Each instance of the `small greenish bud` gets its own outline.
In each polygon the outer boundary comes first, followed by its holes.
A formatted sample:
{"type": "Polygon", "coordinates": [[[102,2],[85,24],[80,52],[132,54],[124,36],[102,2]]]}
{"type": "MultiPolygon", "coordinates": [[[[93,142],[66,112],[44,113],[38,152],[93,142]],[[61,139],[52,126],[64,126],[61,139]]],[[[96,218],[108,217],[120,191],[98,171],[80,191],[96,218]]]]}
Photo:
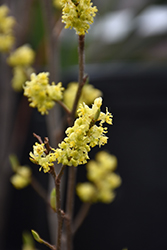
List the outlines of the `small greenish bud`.
{"type": "Polygon", "coordinates": [[[34,163],[34,164],[38,164],[38,161],[37,161],[31,157],[29,157],[30,161],[34,163]]]}
{"type": "Polygon", "coordinates": [[[55,212],[57,211],[56,206],[56,190],[54,187],[50,195],[50,204],[52,208],[55,212]]]}
{"type": "Polygon", "coordinates": [[[9,158],[12,168],[12,170],[15,172],[17,172],[17,169],[20,164],[16,155],[12,154],[9,156],[9,158]]]}
{"type": "Polygon", "coordinates": [[[100,107],[96,112],[94,118],[95,121],[97,121],[100,115],[101,109],[100,111],[100,107]]]}
{"type": "Polygon", "coordinates": [[[32,247],[33,250],[34,248],[33,249],[34,245],[34,241],[31,234],[28,232],[23,232],[22,238],[23,238],[24,249],[26,249],[26,245],[28,249],[28,245],[30,247],[32,247]]]}
{"type": "Polygon", "coordinates": [[[43,240],[42,240],[37,232],[33,230],[31,230],[33,236],[36,241],[40,243],[43,243],[43,240]]]}
{"type": "Polygon", "coordinates": [[[76,0],[72,0],[73,3],[77,6],[79,3],[80,2],[76,0]]]}

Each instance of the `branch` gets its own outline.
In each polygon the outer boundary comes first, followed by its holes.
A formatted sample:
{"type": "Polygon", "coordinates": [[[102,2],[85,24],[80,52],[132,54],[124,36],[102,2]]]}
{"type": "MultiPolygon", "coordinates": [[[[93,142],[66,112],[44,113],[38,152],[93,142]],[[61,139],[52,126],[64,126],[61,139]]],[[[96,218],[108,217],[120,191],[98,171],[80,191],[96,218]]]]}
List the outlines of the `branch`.
{"type": "Polygon", "coordinates": [[[56,250],[60,250],[61,249],[61,245],[62,229],[63,223],[64,213],[61,209],[61,201],[60,184],[61,180],[64,170],[66,166],[62,165],[62,166],[59,173],[58,174],[57,176],[56,173],[54,169],[54,166],[51,166],[50,171],[50,172],[52,175],[54,179],[56,191],[56,202],[57,218],[58,222],[57,237],[57,241],[56,250]]]}
{"type": "MultiPolygon", "coordinates": [[[[72,225],[74,201],[75,188],[76,174],[77,169],[73,166],[72,165],[69,169],[68,186],[67,194],[66,211],[66,215],[68,219],[68,223],[66,223],[67,245],[67,249],[70,250],[72,249],[72,225]]],[[[78,49],[79,59],[79,83],[78,90],[76,96],[71,114],[68,120],[69,124],[70,125],[72,125],[74,123],[75,115],[79,99],[80,98],[82,89],[87,78],[84,79],[84,40],[85,36],[84,35],[80,35],[79,38],[79,45],[78,49]]]]}
{"type": "Polygon", "coordinates": [[[75,234],[76,232],[82,224],[88,213],[92,204],[90,203],[83,203],[80,209],[80,210],[77,215],[75,219],[73,228],[72,233],[75,234]]]}
{"type": "Polygon", "coordinates": [[[37,138],[38,141],[42,144],[43,144],[43,142],[40,136],[35,133],[33,133],[33,135],[36,139],[37,138]]]}
{"type": "Polygon", "coordinates": [[[47,150],[46,154],[50,154],[49,153],[51,150],[51,148],[49,144],[49,140],[48,137],[45,137],[44,139],[44,143],[46,146],[46,150],[47,150]]]}
{"type": "Polygon", "coordinates": [[[79,100],[81,95],[82,89],[88,77],[89,76],[85,76],[84,78],[84,40],[85,36],[84,35],[80,35],[79,38],[79,46],[78,50],[79,58],[79,78],[78,80],[79,84],[75,99],[69,121],[69,125],[72,125],[74,123],[75,115],[79,100]]]}
{"type": "Polygon", "coordinates": [[[74,194],[76,178],[76,167],[72,166],[70,167],[69,167],[68,184],[67,196],[66,211],[66,224],[67,242],[67,249],[70,250],[72,249],[72,219],[73,215],[74,199],[74,194]]]}
{"type": "Polygon", "coordinates": [[[47,198],[47,194],[45,190],[40,184],[34,177],[31,177],[31,185],[32,187],[38,194],[45,202],[51,209],[55,212],[51,206],[47,198]]]}
{"type": "Polygon", "coordinates": [[[59,100],[55,102],[59,103],[60,107],[61,105],[62,107],[69,116],[71,113],[71,112],[68,108],[62,101],[59,100]]]}
{"type": "Polygon", "coordinates": [[[53,250],[57,250],[55,246],[53,245],[52,245],[46,241],[42,239],[42,243],[48,247],[53,250]]]}

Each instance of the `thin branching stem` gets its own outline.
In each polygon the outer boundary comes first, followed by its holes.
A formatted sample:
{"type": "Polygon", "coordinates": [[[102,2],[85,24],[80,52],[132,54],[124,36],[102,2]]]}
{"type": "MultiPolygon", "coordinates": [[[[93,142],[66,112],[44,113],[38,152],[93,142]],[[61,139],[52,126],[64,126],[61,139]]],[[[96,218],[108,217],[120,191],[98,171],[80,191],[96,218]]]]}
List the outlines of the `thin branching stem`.
{"type": "Polygon", "coordinates": [[[72,250],[72,218],[73,214],[74,200],[74,194],[76,178],[76,170],[78,170],[74,167],[72,165],[69,169],[68,180],[67,200],[66,207],[66,228],[67,244],[67,248],[68,250],[72,250]]]}
{"type": "MultiPolygon", "coordinates": [[[[72,245],[72,221],[73,217],[74,197],[75,192],[76,172],[76,168],[72,166],[69,169],[68,186],[67,195],[66,212],[66,216],[68,219],[68,223],[66,223],[67,246],[67,248],[68,250],[72,250],[73,246],[72,245]]],[[[79,44],[78,48],[79,62],[79,84],[76,96],[71,114],[68,120],[70,126],[72,126],[74,122],[75,116],[76,111],[81,94],[81,92],[85,82],[86,82],[86,77],[84,80],[84,40],[85,36],[83,35],[79,35],[79,44]]]]}
{"type": "Polygon", "coordinates": [[[33,132],[33,136],[36,138],[37,138],[38,141],[42,144],[43,144],[43,142],[40,136],[34,133],[33,132]]]}
{"type": "Polygon", "coordinates": [[[67,166],[63,165],[62,166],[59,173],[58,172],[57,178],[60,179],[61,179],[62,176],[66,167],[67,166]]]}
{"type": "Polygon", "coordinates": [[[31,185],[32,187],[37,193],[45,202],[50,208],[54,211],[50,205],[49,200],[48,202],[47,194],[45,190],[36,179],[36,178],[32,176],[31,179],[31,185]]]}
{"type": "Polygon", "coordinates": [[[61,249],[62,230],[64,214],[64,212],[62,212],[61,207],[61,197],[60,186],[62,175],[63,177],[64,170],[66,166],[64,165],[62,165],[62,166],[59,173],[57,175],[55,179],[56,195],[56,205],[57,213],[58,223],[57,238],[57,242],[56,249],[59,250],[61,249]]]}
{"type": "Polygon", "coordinates": [[[52,250],[57,250],[55,246],[53,245],[52,245],[46,241],[42,239],[42,243],[48,247],[52,250]]]}
{"type": "Polygon", "coordinates": [[[59,103],[59,104],[65,111],[69,116],[71,113],[71,112],[68,108],[62,101],[58,100],[59,101],[55,101],[58,103],[59,103]]]}
{"type": "Polygon", "coordinates": [[[81,95],[82,89],[86,81],[87,77],[87,75],[84,79],[84,40],[85,36],[83,35],[79,35],[79,39],[78,40],[79,44],[78,48],[79,62],[79,78],[78,80],[79,84],[75,99],[73,106],[73,107],[70,118],[72,119],[68,122],[71,123],[68,125],[72,125],[74,121],[75,117],[75,115],[79,100],[81,95]]]}
{"type": "Polygon", "coordinates": [[[80,210],[77,215],[74,221],[73,229],[72,232],[74,236],[75,233],[79,228],[82,224],[88,213],[92,204],[90,203],[83,203],[80,209],[80,210]]]}
{"type": "Polygon", "coordinates": [[[61,204],[60,189],[60,179],[56,177],[55,181],[56,191],[56,205],[57,213],[58,223],[57,236],[57,240],[56,249],[59,250],[61,249],[61,242],[62,230],[63,220],[61,212],[61,204]]]}

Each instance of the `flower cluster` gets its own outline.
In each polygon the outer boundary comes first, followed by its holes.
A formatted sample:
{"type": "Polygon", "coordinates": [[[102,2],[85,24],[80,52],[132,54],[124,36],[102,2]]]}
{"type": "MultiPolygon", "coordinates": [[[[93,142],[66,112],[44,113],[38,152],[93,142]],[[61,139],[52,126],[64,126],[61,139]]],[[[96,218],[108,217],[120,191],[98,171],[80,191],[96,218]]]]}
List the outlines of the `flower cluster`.
{"type": "Polygon", "coordinates": [[[37,76],[35,73],[31,74],[30,81],[26,81],[24,88],[24,95],[27,96],[30,102],[30,106],[35,108],[36,107],[41,114],[48,114],[48,110],[50,110],[55,104],[55,102],[62,99],[62,93],[64,89],[61,82],[59,82],[56,86],[54,82],[53,81],[51,86],[49,83],[49,73],[47,72],[42,72],[44,73],[39,73],[37,76]]]}
{"type": "Polygon", "coordinates": [[[12,166],[12,168],[15,173],[10,179],[11,182],[14,187],[18,189],[21,189],[29,185],[31,181],[31,173],[32,175],[31,169],[27,166],[20,166],[20,165],[16,156],[14,155],[10,155],[10,162],[12,166]]]}
{"type": "Polygon", "coordinates": [[[18,48],[12,53],[11,54],[8,59],[8,63],[9,65],[14,67],[15,66],[27,66],[31,65],[34,61],[35,55],[34,51],[29,47],[31,46],[25,45],[22,46],[18,48]]]}
{"type": "Polygon", "coordinates": [[[4,52],[8,52],[12,47],[15,41],[15,39],[13,35],[13,27],[15,24],[15,19],[13,17],[9,16],[7,16],[9,12],[9,10],[7,6],[5,5],[1,5],[0,8],[0,51],[4,52]]]}
{"type": "Polygon", "coordinates": [[[102,104],[102,98],[97,98],[90,109],[86,104],[80,104],[78,111],[79,118],[77,118],[75,122],[73,127],[67,128],[66,133],[67,137],[59,144],[57,149],[52,148],[52,152],[46,155],[44,145],[36,143],[33,147],[33,152],[34,153],[30,152],[30,159],[35,163],[42,166],[45,172],[49,172],[49,166],[53,165],[53,162],[57,160],[58,162],[64,165],[72,166],[76,166],[87,163],[88,158],[89,160],[88,152],[92,149],[90,148],[97,145],[101,146],[107,143],[108,138],[105,134],[107,133],[107,128],[103,127],[103,123],[112,124],[112,115],[106,109],[106,113],[101,112],[100,108],[102,104]],[[98,121],[99,125],[95,124],[98,121]]]}
{"type": "Polygon", "coordinates": [[[93,18],[96,14],[97,10],[98,11],[96,6],[92,7],[93,3],[92,4],[91,0],[65,0],[63,1],[63,5],[62,14],[63,14],[62,19],[62,23],[63,21],[66,25],[65,28],[69,28],[70,27],[75,29],[77,34],[80,35],[85,35],[86,31],[87,33],[89,28],[90,28],[90,24],[92,24],[94,20],[93,18]]]}
{"type": "Polygon", "coordinates": [[[91,149],[91,147],[98,145],[100,146],[106,144],[108,138],[105,134],[107,133],[107,128],[103,127],[103,123],[112,124],[112,115],[106,109],[106,113],[100,112],[100,108],[102,104],[102,98],[100,97],[95,99],[94,103],[90,109],[85,103],[81,104],[78,110],[78,117],[75,122],[73,127],[67,128],[66,133],[67,137],[58,145],[60,147],[55,150],[55,156],[58,162],[64,165],[73,166],[77,166],[86,163],[89,158],[88,153],[91,149]],[[95,123],[98,121],[99,125],[95,123]]]}
{"type": "MultiPolygon", "coordinates": [[[[79,104],[84,102],[85,104],[90,105],[91,105],[96,98],[102,96],[102,92],[98,89],[94,88],[94,86],[90,84],[85,84],[82,89],[82,91],[80,99],[78,103],[78,107],[79,105],[79,104]]],[[[73,105],[77,91],[78,87],[78,82],[72,82],[68,84],[67,88],[64,92],[63,99],[63,101],[70,110],[72,110],[73,105]]]]}
{"type": "Polygon", "coordinates": [[[32,162],[41,166],[39,170],[40,172],[43,167],[43,169],[44,173],[49,172],[50,168],[50,166],[53,166],[53,161],[54,163],[55,159],[54,153],[52,153],[46,154],[46,150],[44,146],[44,144],[35,143],[35,145],[33,147],[33,152],[34,153],[30,152],[30,159],[32,162]]]}
{"type": "Polygon", "coordinates": [[[114,189],[115,189],[120,186],[121,182],[121,180],[120,176],[113,172],[116,169],[117,165],[117,161],[116,157],[104,151],[100,151],[96,156],[96,161],[94,160],[89,161],[87,165],[87,179],[92,182],[80,183],[77,186],[76,190],[78,195],[83,202],[97,202],[99,201],[104,203],[108,203],[112,202],[115,196],[115,194],[114,189]]]}
{"type": "Polygon", "coordinates": [[[13,73],[12,86],[16,91],[20,91],[23,89],[23,85],[26,80],[28,80],[28,78],[33,71],[34,71],[32,67],[30,66],[33,64],[35,57],[35,52],[27,45],[23,45],[15,50],[15,51],[11,53],[7,60],[8,64],[13,67],[13,73]]]}
{"type": "Polygon", "coordinates": [[[59,9],[61,9],[63,5],[64,0],[53,0],[53,6],[59,9]]]}

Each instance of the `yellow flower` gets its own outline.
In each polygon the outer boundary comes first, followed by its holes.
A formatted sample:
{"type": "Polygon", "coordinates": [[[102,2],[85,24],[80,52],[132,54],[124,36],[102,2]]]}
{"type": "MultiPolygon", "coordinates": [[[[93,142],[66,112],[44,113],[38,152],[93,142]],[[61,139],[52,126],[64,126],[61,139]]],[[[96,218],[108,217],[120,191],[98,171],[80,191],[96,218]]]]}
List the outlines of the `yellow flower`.
{"type": "Polygon", "coordinates": [[[13,35],[7,34],[0,34],[0,51],[4,52],[8,52],[10,50],[14,43],[15,39],[13,35]]]}
{"type": "Polygon", "coordinates": [[[21,91],[23,89],[23,85],[27,79],[25,72],[23,68],[24,67],[18,66],[17,66],[13,68],[13,75],[14,75],[12,79],[12,86],[15,91],[21,91]]]}
{"type": "Polygon", "coordinates": [[[97,193],[96,193],[97,191],[94,185],[88,182],[84,183],[81,183],[77,184],[76,190],[77,194],[83,202],[90,202],[94,201],[94,202],[96,201],[97,193]]]}
{"type": "Polygon", "coordinates": [[[18,189],[21,189],[25,187],[30,184],[31,180],[31,169],[27,166],[20,166],[20,164],[16,155],[10,155],[9,158],[12,168],[12,169],[15,173],[10,179],[11,182],[14,187],[18,189]]]}
{"type": "Polygon", "coordinates": [[[12,52],[7,61],[10,66],[27,66],[31,65],[34,61],[35,56],[35,52],[27,45],[24,45],[18,48],[13,52],[12,52]]]}
{"type": "Polygon", "coordinates": [[[48,110],[50,110],[55,104],[55,102],[62,99],[63,92],[64,88],[62,87],[62,83],[57,83],[59,84],[55,85],[54,81],[51,86],[49,83],[49,74],[47,71],[46,73],[42,72],[37,75],[35,73],[31,74],[30,81],[26,81],[24,88],[24,95],[28,97],[28,99],[30,102],[30,106],[35,108],[36,107],[41,114],[48,114],[48,110]]]}
{"type": "Polygon", "coordinates": [[[28,186],[31,181],[31,169],[29,167],[23,166],[18,166],[17,170],[15,175],[12,176],[10,180],[13,186],[18,189],[21,189],[27,186],[28,186]]]}
{"type": "MultiPolygon", "coordinates": [[[[92,149],[90,148],[97,145],[101,146],[107,143],[107,136],[104,135],[107,133],[107,129],[102,127],[102,124],[98,125],[94,124],[98,121],[100,122],[100,118],[94,119],[94,117],[102,104],[102,98],[96,98],[91,109],[85,104],[80,104],[80,108],[78,111],[79,118],[77,118],[75,122],[73,127],[69,127],[65,132],[67,136],[66,136],[64,140],[59,144],[57,149],[52,148],[52,152],[47,155],[45,153],[45,149],[43,144],[36,143],[33,147],[33,152],[34,153],[30,152],[30,160],[39,165],[44,169],[44,172],[48,172],[50,168],[56,160],[64,165],[72,166],[76,166],[87,163],[88,158],[89,160],[88,152],[92,149]]],[[[44,78],[44,85],[48,84],[44,76],[44,78]]]]}
{"type": "Polygon", "coordinates": [[[62,9],[63,5],[63,2],[64,4],[65,0],[53,0],[53,6],[59,9],[62,9]]]}
{"type": "Polygon", "coordinates": [[[62,22],[66,24],[65,28],[69,28],[70,27],[75,29],[77,34],[80,35],[85,35],[86,31],[87,33],[89,28],[90,28],[90,24],[92,24],[94,20],[93,17],[97,14],[94,14],[98,11],[96,6],[92,7],[93,3],[92,4],[90,0],[79,0],[81,1],[75,0],[65,0],[63,5],[62,14],[63,14],[62,18],[62,22]]]}
{"type": "MultiPolygon", "coordinates": [[[[85,84],[83,88],[82,87],[82,91],[80,99],[78,103],[78,108],[79,106],[79,104],[84,102],[85,104],[90,105],[93,103],[96,98],[102,96],[102,92],[98,89],[94,88],[94,86],[89,84],[85,84]]],[[[78,87],[78,82],[72,82],[68,84],[67,88],[64,92],[63,99],[63,101],[70,110],[72,110],[73,105],[77,91],[78,87]]]]}
{"type": "MultiPolygon", "coordinates": [[[[41,166],[39,170],[40,171],[41,171],[43,167],[44,174],[45,173],[49,172],[50,168],[50,166],[51,166],[55,165],[52,163],[56,160],[54,154],[53,152],[52,154],[52,152],[46,155],[45,150],[46,152],[45,146],[44,148],[44,144],[40,144],[36,142],[34,146],[33,147],[33,152],[30,152],[30,159],[32,162],[41,166]]],[[[54,151],[55,151],[55,149],[51,149],[54,151]]]]}
{"type": "Polygon", "coordinates": [[[15,39],[13,35],[13,27],[15,24],[16,23],[14,18],[10,16],[7,16],[9,12],[9,10],[7,6],[5,5],[1,5],[0,8],[0,51],[4,52],[8,52],[12,47],[14,43],[15,39]]]}
{"type": "Polygon", "coordinates": [[[104,151],[102,151],[98,153],[97,152],[95,160],[92,160],[87,163],[87,177],[90,182],[83,183],[77,185],[77,193],[81,200],[85,202],[86,202],[86,197],[84,201],[84,195],[86,195],[86,192],[84,192],[85,185],[87,186],[89,183],[92,189],[94,188],[94,195],[92,201],[92,202],[96,201],[97,202],[109,203],[113,201],[115,197],[115,192],[113,191],[121,185],[121,180],[120,176],[113,172],[117,166],[117,160],[115,156],[108,153],[104,151]]]}
{"type": "MultiPolygon", "coordinates": [[[[65,132],[67,136],[62,143],[58,144],[59,148],[55,150],[55,158],[57,159],[58,163],[62,163],[64,165],[72,166],[77,166],[86,163],[89,158],[88,153],[93,146],[99,145],[99,147],[107,143],[108,137],[104,135],[107,133],[107,129],[102,127],[102,124],[100,118],[100,107],[102,104],[102,98],[96,98],[91,109],[85,103],[81,104],[78,110],[78,114],[79,118],[77,118],[75,122],[73,127],[69,127],[65,132]],[[97,120],[101,123],[99,126],[95,124],[97,120]],[[97,111],[99,112],[99,117],[96,117],[97,111]]],[[[103,120],[105,115],[103,112],[103,120]]],[[[109,114],[107,112],[106,116],[109,114]]],[[[110,125],[110,120],[109,123],[110,125]]]]}

